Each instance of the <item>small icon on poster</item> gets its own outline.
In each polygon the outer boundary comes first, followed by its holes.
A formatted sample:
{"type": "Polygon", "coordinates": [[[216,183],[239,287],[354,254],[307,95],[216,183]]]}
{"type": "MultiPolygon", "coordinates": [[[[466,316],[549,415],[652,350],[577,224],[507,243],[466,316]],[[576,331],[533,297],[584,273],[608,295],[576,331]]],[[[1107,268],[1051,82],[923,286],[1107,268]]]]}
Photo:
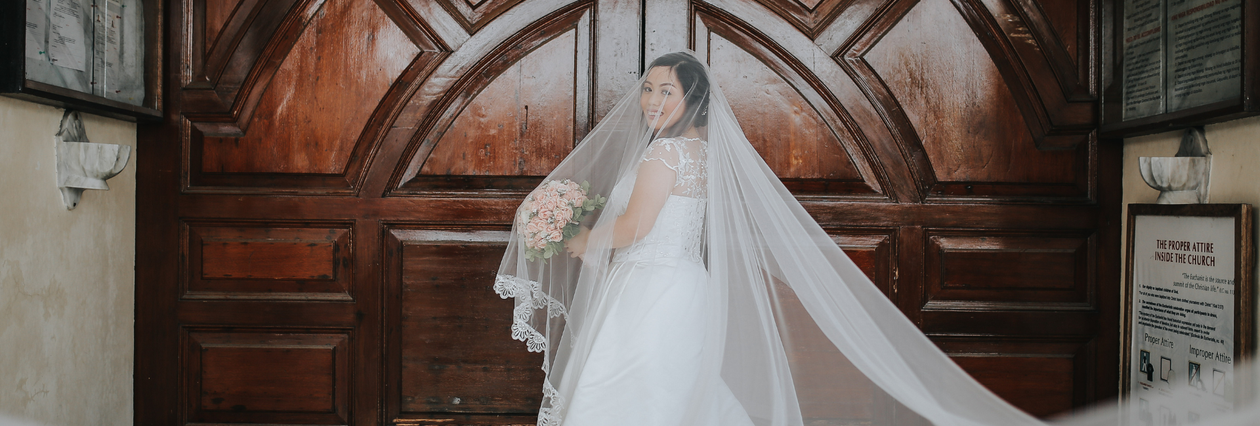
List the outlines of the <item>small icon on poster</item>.
{"type": "Polygon", "coordinates": [[[1146,350],[1140,350],[1140,357],[1138,365],[1138,371],[1141,373],[1145,373],[1145,382],[1153,382],[1153,376],[1154,368],[1150,361],[1150,352],[1146,350]]]}
{"type": "Polygon", "coordinates": [[[1226,388],[1225,384],[1226,380],[1226,374],[1224,371],[1213,369],[1213,394],[1221,396],[1225,395],[1226,388]]]}
{"type": "Polygon", "coordinates": [[[1206,389],[1201,376],[1201,364],[1194,362],[1188,362],[1188,385],[1199,390],[1206,391],[1206,389]]]}
{"type": "Polygon", "coordinates": [[[1172,360],[1166,357],[1160,356],[1160,380],[1171,383],[1173,379],[1172,360]]]}

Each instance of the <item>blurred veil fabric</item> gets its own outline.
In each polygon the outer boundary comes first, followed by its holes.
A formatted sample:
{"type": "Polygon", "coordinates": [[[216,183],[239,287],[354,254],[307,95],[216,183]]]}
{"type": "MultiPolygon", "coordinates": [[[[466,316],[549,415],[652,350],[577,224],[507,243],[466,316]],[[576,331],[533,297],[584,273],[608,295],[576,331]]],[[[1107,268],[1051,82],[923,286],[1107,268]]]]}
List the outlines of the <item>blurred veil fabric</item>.
{"type": "MultiPolygon", "coordinates": [[[[644,401],[618,402],[637,415],[663,409],[676,425],[732,424],[731,414],[757,425],[908,424],[1020,426],[1045,424],[996,397],[957,366],[904,316],[833,241],[780,182],[745,137],[725,97],[716,85],[684,87],[687,107],[674,110],[679,123],[655,132],[640,106],[642,78],[547,178],[589,182],[591,193],[608,196],[608,205],[583,222],[593,229],[609,228],[626,208],[640,166],[657,159],[681,176],[702,172],[682,193],[674,192],[645,241],[655,241],[651,247],[616,247],[609,233],[592,232],[583,261],[561,253],[544,261],[528,260],[517,223],[496,278],[495,289],[503,298],[514,298],[512,336],[533,351],[545,353],[539,425],[585,426],[569,419],[575,398],[582,398],[582,375],[637,381],[655,393],[644,401]],[[665,281],[688,289],[687,302],[675,305],[668,289],[646,296],[635,293],[651,286],[653,271],[668,271],[665,281]],[[632,379],[608,372],[607,354],[624,357],[636,368],[662,368],[662,375],[630,369],[632,379]],[[700,273],[680,273],[675,258],[689,256],[688,237],[697,237],[700,273]],[[714,394],[733,395],[738,407],[714,406],[714,394]],[[689,127],[698,130],[700,142],[681,137],[689,127]],[[697,205],[689,215],[677,212],[679,203],[697,205]],[[639,272],[627,272],[627,255],[639,272]],[[641,318],[626,310],[644,310],[641,318]],[[652,380],[669,381],[653,388],[652,380]]],[[[1116,412],[1070,421],[1081,424],[1119,424],[1116,412]]],[[[643,418],[629,424],[657,425],[643,418]]]]}

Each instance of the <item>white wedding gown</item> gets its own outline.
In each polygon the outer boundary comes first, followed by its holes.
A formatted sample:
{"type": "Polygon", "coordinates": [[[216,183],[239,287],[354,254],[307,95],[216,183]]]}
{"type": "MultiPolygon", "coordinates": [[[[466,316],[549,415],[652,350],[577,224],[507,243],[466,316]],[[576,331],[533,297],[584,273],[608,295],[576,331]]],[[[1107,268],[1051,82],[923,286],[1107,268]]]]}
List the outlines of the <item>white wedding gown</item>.
{"type": "MultiPolygon", "coordinates": [[[[722,333],[718,299],[723,293],[710,282],[702,258],[706,208],[705,177],[705,142],[698,139],[673,138],[654,141],[642,161],[660,161],[677,173],[674,190],[664,204],[649,234],[631,245],[615,251],[594,312],[604,320],[582,339],[594,339],[562,424],[566,426],[632,426],[704,425],[751,426],[752,422],[712,364],[720,361],[722,352],[715,335],[722,333]]],[[[614,193],[633,187],[633,179],[626,179],[614,193]]]]}

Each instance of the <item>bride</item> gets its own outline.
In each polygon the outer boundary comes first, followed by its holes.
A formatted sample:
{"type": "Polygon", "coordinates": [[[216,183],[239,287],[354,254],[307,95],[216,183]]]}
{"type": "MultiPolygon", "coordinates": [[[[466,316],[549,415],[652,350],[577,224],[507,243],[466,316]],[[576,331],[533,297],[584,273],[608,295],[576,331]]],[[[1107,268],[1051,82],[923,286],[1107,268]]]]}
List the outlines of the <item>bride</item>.
{"type": "MultiPolygon", "coordinates": [[[[547,179],[587,183],[589,196],[607,195],[607,205],[582,221],[586,224],[564,244],[567,253],[539,259],[519,237],[510,241],[494,285],[500,296],[515,299],[512,334],[535,352],[543,352],[545,377],[538,424],[543,426],[632,425],[744,425],[918,424],[1011,426],[1044,424],[998,398],[966,374],[909,322],[848,258],[777,179],[745,137],[720,89],[711,83],[708,68],[688,52],[676,52],[655,59],[632,92],[624,96],[547,179]]],[[[1080,424],[1115,424],[1108,414],[1080,424]]],[[[518,220],[513,236],[525,232],[518,220]]]]}

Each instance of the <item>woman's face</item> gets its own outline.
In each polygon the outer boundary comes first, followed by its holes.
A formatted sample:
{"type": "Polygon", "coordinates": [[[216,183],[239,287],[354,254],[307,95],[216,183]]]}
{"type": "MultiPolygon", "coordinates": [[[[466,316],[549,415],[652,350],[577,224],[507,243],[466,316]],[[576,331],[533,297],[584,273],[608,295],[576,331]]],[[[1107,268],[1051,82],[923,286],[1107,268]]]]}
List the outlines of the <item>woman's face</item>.
{"type": "Polygon", "coordinates": [[[681,119],[686,106],[683,100],[683,91],[680,83],[675,73],[670,67],[658,66],[649,70],[641,89],[640,104],[646,120],[656,131],[673,125],[681,119]]]}

